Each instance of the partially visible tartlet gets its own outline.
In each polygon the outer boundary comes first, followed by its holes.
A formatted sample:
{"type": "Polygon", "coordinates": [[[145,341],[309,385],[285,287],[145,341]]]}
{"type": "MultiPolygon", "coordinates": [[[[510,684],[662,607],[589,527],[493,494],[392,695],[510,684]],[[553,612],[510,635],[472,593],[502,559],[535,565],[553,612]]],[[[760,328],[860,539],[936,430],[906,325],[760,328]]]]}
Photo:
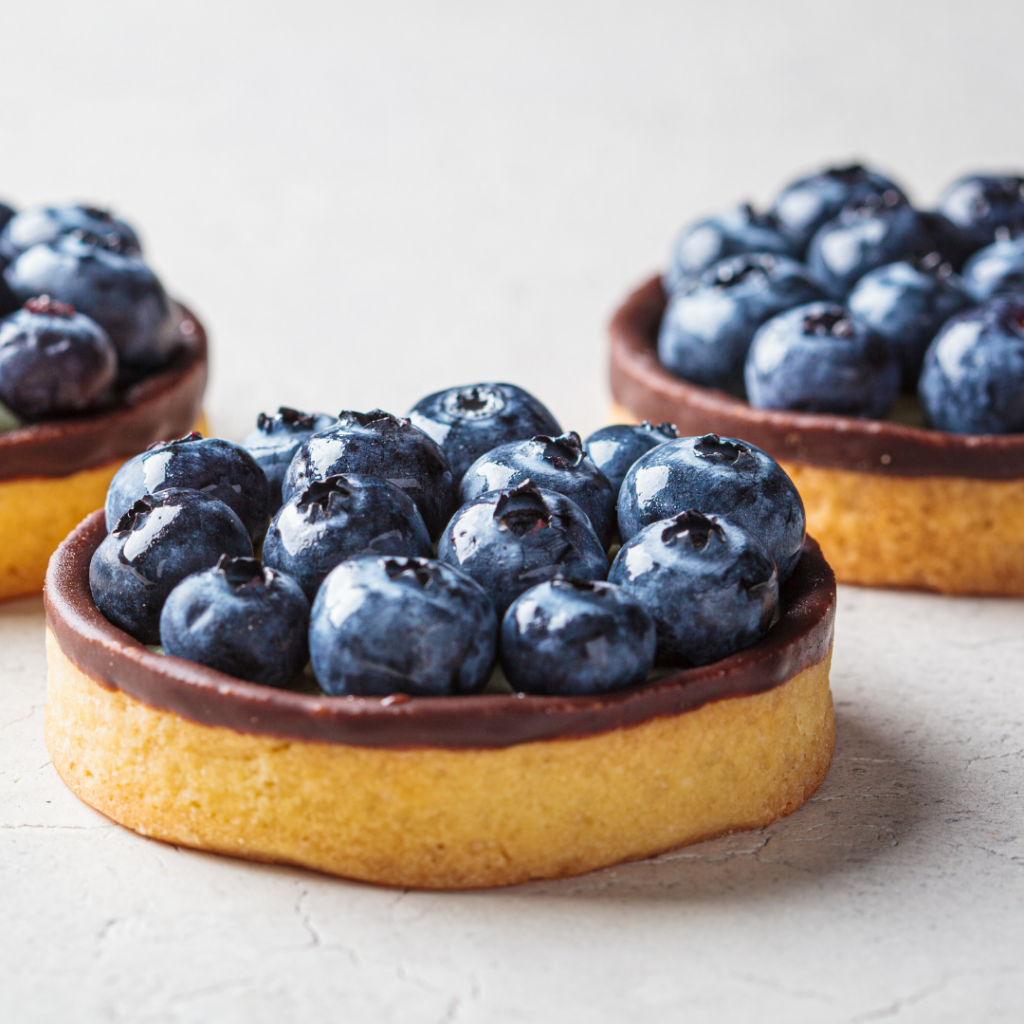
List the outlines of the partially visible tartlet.
{"type": "Polygon", "coordinates": [[[144,256],[134,228],[105,210],[82,204],[30,208],[19,213],[0,203],[0,600],[40,591],[49,557],[63,536],[88,512],[102,503],[108,483],[120,464],[152,443],[181,435],[196,425],[207,374],[206,335],[194,316],[170,298],[144,256]]]}
{"type": "Polygon", "coordinates": [[[152,443],[184,434],[199,422],[207,374],[207,338],[201,323],[187,309],[175,303],[169,328],[181,344],[168,364],[125,390],[117,404],[105,411],[33,423],[0,433],[0,600],[37,593],[43,586],[48,559],[60,542],[85,515],[103,504],[108,485],[120,464],[152,443]]]}

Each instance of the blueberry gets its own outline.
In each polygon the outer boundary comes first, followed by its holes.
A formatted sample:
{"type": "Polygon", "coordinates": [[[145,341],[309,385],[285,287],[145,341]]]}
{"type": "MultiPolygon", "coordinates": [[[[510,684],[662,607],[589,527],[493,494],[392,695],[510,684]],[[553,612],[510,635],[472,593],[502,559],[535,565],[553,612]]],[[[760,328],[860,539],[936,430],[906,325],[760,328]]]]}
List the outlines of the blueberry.
{"type": "Polygon", "coordinates": [[[963,273],[964,283],[976,300],[980,302],[1001,294],[1024,294],[1024,235],[1015,238],[998,240],[975,253],[966,263],[963,273]]]}
{"type": "Polygon", "coordinates": [[[52,243],[33,246],[16,258],[4,272],[6,282],[14,296],[21,302],[44,293],[71,305],[97,322],[107,331],[118,353],[119,361],[125,365],[148,367],[163,364],[181,343],[171,325],[169,304],[161,284],[151,269],[137,254],[110,251],[72,236],[65,236],[52,243]]]}
{"type": "Polygon", "coordinates": [[[270,520],[270,491],[264,473],[245,449],[235,443],[219,438],[203,438],[197,431],[177,440],[156,443],[126,462],[114,476],[108,489],[105,507],[107,529],[111,529],[133,502],[147,494],[154,494],[168,488],[190,488],[208,493],[226,503],[241,518],[255,545],[263,538],[270,520]]]}
{"type": "Polygon", "coordinates": [[[655,625],[638,600],[620,587],[604,582],[557,579],[535,586],[521,595],[507,611],[502,622],[500,650],[501,663],[506,678],[516,690],[529,693],[578,695],[607,692],[641,682],[653,667],[656,643],[655,625]]]}
{"type": "Polygon", "coordinates": [[[336,422],[336,418],[328,414],[320,413],[309,414],[286,407],[280,407],[276,415],[269,416],[261,412],[257,419],[257,427],[243,439],[242,445],[253,457],[264,472],[270,486],[274,511],[282,505],[281,487],[288,465],[304,441],[314,434],[331,426],[336,422]]]}
{"type": "Polygon", "coordinates": [[[489,598],[475,582],[447,564],[423,558],[396,558],[363,556],[340,563],[327,577],[313,605],[309,637],[311,658],[316,678],[326,693],[334,695],[384,695],[401,692],[419,697],[474,693],[485,686],[496,657],[498,621],[489,598]]]}
{"type": "Polygon", "coordinates": [[[963,282],[952,271],[950,265],[940,262],[938,255],[934,253],[917,262],[901,261],[873,270],[860,279],[847,300],[848,309],[861,321],[885,339],[901,359],[903,388],[915,391],[925,351],[940,327],[948,318],[973,304],[963,282]]]}
{"type": "Polygon", "coordinates": [[[113,217],[109,211],[79,204],[62,206],[30,208],[8,219],[2,226],[0,233],[0,258],[10,262],[35,245],[51,243],[69,235],[103,247],[110,251],[137,255],[142,251],[136,232],[127,223],[113,217]]]}
{"type": "Polygon", "coordinates": [[[94,553],[90,565],[90,588],[97,607],[109,621],[145,644],[160,643],[160,614],[167,596],[185,577],[216,564],[221,555],[252,556],[252,543],[240,519],[231,509],[211,494],[184,488],[174,488],[138,498],[120,517],[94,553]]]}
{"type": "Polygon", "coordinates": [[[460,508],[447,527],[438,544],[438,560],[455,566],[472,578],[486,591],[500,616],[524,590],[558,576],[587,580],[604,579],[608,568],[605,550],[595,533],[588,518],[574,501],[559,493],[541,488],[528,479],[514,487],[485,492],[460,508]]]}
{"type": "Polygon", "coordinates": [[[690,278],[697,276],[719,261],[727,257],[747,253],[774,253],[787,256],[797,256],[798,252],[793,242],[783,234],[778,223],[771,214],[759,214],[748,204],[742,204],[723,214],[704,219],[685,228],[675,242],[663,280],[666,291],[670,293],[690,278]]]}
{"type": "Polygon", "coordinates": [[[768,254],[746,254],[721,260],[698,278],[678,288],[671,298],[661,323],[658,339],[658,355],[663,365],[685,379],[707,387],[719,388],[737,393],[742,392],[744,362],[754,333],[765,320],[787,309],[824,298],[824,293],[804,266],[787,257],[768,254]]]}
{"type": "Polygon", "coordinates": [[[790,478],[773,459],[750,443],[711,434],[700,437],[681,438],[653,449],[630,469],[620,491],[618,513],[620,533],[625,543],[646,526],[689,509],[724,516],[748,530],[766,549],[778,566],[780,581],[786,581],[799,560],[804,540],[805,518],[803,503],[790,478]]]}
{"type": "Polygon", "coordinates": [[[966,232],[977,249],[996,240],[1002,229],[1024,229],[1024,178],[1014,175],[975,174],[961,178],[950,185],[943,194],[939,203],[939,211],[952,222],[966,232]]]}
{"type": "Polygon", "coordinates": [[[469,466],[479,457],[502,443],[525,439],[541,434],[555,436],[561,433],[561,427],[547,408],[530,393],[514,385],[499,383],[484,383],[452,388],[431,394],[416,403],[408,415],[412,424],[425,432],[442,448],[449,462],[456,488],[469,466]]]}
{"type": "Polygon", "coordinates": [[[597,430],[586,439],[584,447],[591,459],[609,481],[616,496],[627,472],[634,462],[652,448],[679,437],[677,428],[672,423],[663,423],[653,426],[646,420],[637,425],[625,424],[608,426],[597,430]]]}
{"type": "Polygon", "coordinates": [[[340,413],[338,423],[309,437],[296,453],[286,472],[282,488],[284,500],[313,480],[322,480],[334,475],[351,473],[375,476],[388,480],[406,492],[420,510],[432,539],[440,535],[455,506],[451,469],[443,452],[432,439],[405,419],[399,419],[379,409],[365,414],[348,411],[340,413]]]}
{"type": "Polygon", "coordinates": [[[756,334],[746,361],[745,378],[749,402],[756,407],[879,418],[886,414],[899,394],[901,383],[901,359],[886,340],[839,305],[814,303],[785,312],[764,324],[756,334]]]}
{"type": "MultiPolygon", "coordinates": [[[[16,210],[7,203],[0,201],[0,237],[2,237],[2,231],[10,221],[16,214],[16,210]]],[[[0,255],[1,260],[3,255],[0,255]]]]}
{"type": "Polygon", "coordinates": [[[390,482],[371,476],[351,474],[333,476],[312,482],[289,497],[272,522],[264,542],[262,555],[264,563],[295,579],[311,602],[327,574],[342,561],[355,555],[432,556],[433,546],[421,515],[408,495],[390,482]]]}
{"type": "Polygon", "coordinates": [[[969,234],[942,214],[934,211],[919,211],[919,219],[927,239],[926,247],[930,253],[938,254],[940,262],[949,264],[954,272],[960,273],[966,260],[978,247],[969,234]]]}
{"type": "Polygon", "coordinates": [[[775,201],[771,210],[779,225],[795,242],[799,252],[803,252],[817,230],[839,213],[844,206],[871,198],[886,199],[892,204],[906,200],[903,191],[888,178],[859,164],[852,164],[847,166],[831,167],[798,179],[784,188],[775,201]]]}
{"type": "Polygon", "coordinates": [[[687,510],[671,518],[648,525],[623,545],[611,567],[609,578],[637,599],[654,621],[657,633],[657,663],[678,666],[708,664],[750,646],[767,633],[778,603],[779,581],[774,562],[762,544],[751,533],[724,517],[687,510]]]}
{"type": "Polygon", "coordinates": [[[44,297],[28,300],[24,308],[0,322],[0,400],[18,415],[30,419],[87,411],[101,405],[109,398],[117,370],[116,352],[108,336],[95,322],[67,305],[44,297]]]}
{"type": "Polygon", "coordinates": [[[464,475],[460,489],[463,504],[488,491],[511,487],[531,478],[539,487],[559,492],[572,499],[587,514],[599,539],[606,549],[612,544],[615,527],[615,494],[609,482],[588,456],[577,433],[570,432],[557,437],[539,435],[529,440],[512,442],[501,445],[477,459],[464,475]]]}
{"type": "Polygon", "coordinates": [[[310,605],[298,584],[288,576],[263,566],[255,558],[222,556],[214,567],[188,575],[169,593],[160,616],[160,640],[166,654],[184,658],[247,681],[277,687],[285,686],[301,673],[308,659],[308,630],[310,605]]]}
{"type": "Polygon", "coordinates": [[[845,297],[860,278],[869,271],[909,256],[924,256],[932,246],[932,240],[919,214],[901,198],[889,198],[867,200],[857,205],[848,205],[834,218],[823,225],[813,237],[807,251],[807,263],[813,275],[819,280],[830,295],[838,299],[845,297]]]}
{"type": "Polygon", "coordinates": [[[980,434],[1016,433],[1024,431],[1024,295],[996,298],[981,306],[954,317],[942,328],[927,351],[919,385],[919,394],[931,421],[938,429],[959,433],[980,434]]]}

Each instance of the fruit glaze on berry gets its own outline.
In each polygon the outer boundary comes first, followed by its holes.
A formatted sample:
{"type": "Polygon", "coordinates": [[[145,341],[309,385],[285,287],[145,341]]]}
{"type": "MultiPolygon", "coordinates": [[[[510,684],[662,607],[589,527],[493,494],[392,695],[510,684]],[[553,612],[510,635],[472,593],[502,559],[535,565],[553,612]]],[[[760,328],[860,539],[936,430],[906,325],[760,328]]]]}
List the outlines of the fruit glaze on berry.
{"type": "Polygon", "coordinates": [[[169,297],[143,258],[135,230],[98,208],[77,205],[31,209],[16,214],[6,207],[0,239],[0,600],[40,590],[48,558],[63,536],[88,511],[98,506],[118,465],[152,443],[185,433],[198,421],[207,372],[206,335],[196,317],[169,297]]]}
{"type": "Polygon", "coordinates": [[[735,437],[679,437],[672,425],[605,428],[586,441],[561,429],[539,401],[511,384],[481,384],[434,394],[413,407],[446,426],[432,437],[408,420],[384,412],[262,415],[243,445],[193,434],[152,446],[124,464],[111,481],[104,509],[86,518],[53,556],[46,588],[49,669],[47,741],[59,773],[84,800],[145,835],[251,858],[289,862],[386,884],[464,888],[573,874],[774,819],[795,809],[819,785],[830,763],[834,730],[828,677],[834,617],[834,579],[815,542],[805,537],[803,507],[791,480],[766,453],[735,437]],[[449,448],[465,467],[457,484],[450,469],[449,448]]]}
{"type": "Polygon", "coordinates": [[[952,183],[933,211],[918,210],[890,178],[857,164],[814,173],[786,186],[767,212],[707,218],[682,231],[665,271],[628,296],[611,321],[611,383],[618,419],[670,420],[684,433],[714,432],[746,439],[780,462],[802,495],[808,524],[841,581],[969,594],[1024,595],[1024,187],[1020,176],[975,174],[952,183]]]}

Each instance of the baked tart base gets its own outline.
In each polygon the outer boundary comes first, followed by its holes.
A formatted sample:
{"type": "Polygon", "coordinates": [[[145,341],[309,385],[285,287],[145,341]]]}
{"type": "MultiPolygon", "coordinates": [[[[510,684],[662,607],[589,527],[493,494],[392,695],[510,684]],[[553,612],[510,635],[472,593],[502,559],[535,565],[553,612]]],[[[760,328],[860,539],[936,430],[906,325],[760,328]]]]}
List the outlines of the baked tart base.
{"type": "Polygon", "coordinates": [[[870,586],[915,588],[960,595],[1024,596],[1024,435],[958,435],[890,421],[757,409],[726,393],[688,383],[663,368],[657,359],[657,331],[667,301],[659,279],[655,277],[632,294],[615,314],[610,327],[613,422],[671,421],[687,436],[711,432],[748,440],[776,459],[794,481],[805,504],[808,532],[818,540],[839,581],[870,586]]]}
{"type": "Polygon", "coordinates": [[[254,686],[183,660],[154,654],[102,619],[88,595],[88,560],[103,535],[102,515],[96,512],[61,545],[51,563],[46,585],[48,670],[46,738],[53,764],[68,786],[85,802],[141,835],[257,861],[281,862],[384,885],[460,889],[570,876],[737,830],[763,826],[796,809],[821,783],[832,759],[834,726],[829,679],[835,600],[834,577],[812,541],[784,592],[785,611],[768,636],[756,646],[708,667],[675,672],[614,695],[568,698],[489,695],[446,698],[333,698],[254,686]]]}

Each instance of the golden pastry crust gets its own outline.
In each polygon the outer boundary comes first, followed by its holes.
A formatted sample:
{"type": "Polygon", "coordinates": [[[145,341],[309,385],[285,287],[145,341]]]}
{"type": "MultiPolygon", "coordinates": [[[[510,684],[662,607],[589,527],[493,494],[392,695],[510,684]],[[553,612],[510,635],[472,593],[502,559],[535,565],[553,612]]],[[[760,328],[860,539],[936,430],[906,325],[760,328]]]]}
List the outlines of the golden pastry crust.
{"type": "MultiPolygon", "coordinates": [[[[963,595],[1024,596],[1024,479],[1001,480],[947,476],[910,477],[821,467],[798,461],[779,461],[799,490],[807,515],[807,531],[818,541],[839,582],[878,587],[906,587],[963,595]]],[[[638,416],[614,402],[611,422],[638,422],[638,416]]]]}
{"type": "MultiPolygon", "coordinates": [[[[60,477],[28,477],[0,480],[0,600],[32,595],[41,592],[50,557],[64,538],[91,511],[103,507],[109,482],[125,460],[118,459],[90,469],[60,477]]],[[[201,414],[194,428],[205,434],[208,430],[207,418],[201,414]]]]}
{"type": "Polygon", "coordinates": [[[0,480],[0,600],[35,594],[42,590],[49,558],[67,534],[91,511],[103,506],[109,482],[122,463],[118,460],[64,477],[41,477],[0,480]]]}
{"type": "Polygon", "coordinates": [[[1024,480],[996,480],[954,477],[901,477],[839,470],[786,461],[782,465],[797,486],[805,505],[808,531],[818,540],[839,581],[869,586],[918,588],[950,594],[1024,596],[1024,480]]]}
{"type": "Polygon", "coordinates": [[[829,680],[830,655],[765,693],[715,700],[694,710],[596,734],[482,749],[368,747],[277,738],[204,725],[148,705],[100,684],[70,661],[48,629],[47,746],[58,773],[79,797],[120,824],[157,839],[253,860],[290,863],[356,879],[397,886],[458,889],[570,876],[737,830],[761,826],[793,811],[814,792],[828,771],[835,739],[829,680]]]}

